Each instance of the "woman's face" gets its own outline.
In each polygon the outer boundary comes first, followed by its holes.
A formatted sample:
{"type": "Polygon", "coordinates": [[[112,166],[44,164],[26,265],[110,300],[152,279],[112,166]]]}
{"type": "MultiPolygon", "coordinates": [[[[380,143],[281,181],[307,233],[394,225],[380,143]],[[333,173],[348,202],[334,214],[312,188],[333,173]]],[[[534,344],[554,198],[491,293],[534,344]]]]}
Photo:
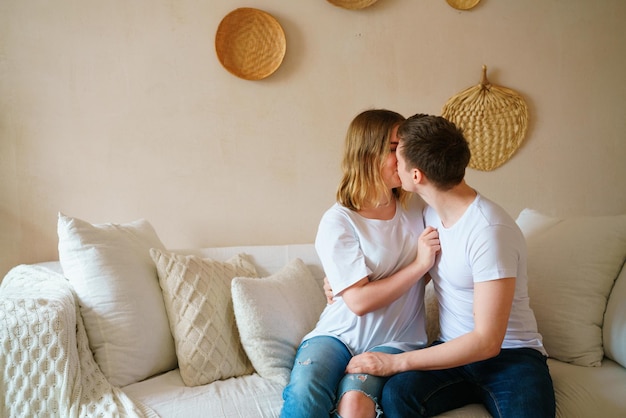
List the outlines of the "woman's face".
{"type": "Polygon", "coordinates": [[[390,188],[396,188],[401,186],[401,181],[398,172],[397,162],[396,151],[398,144],[398,139],[396,135],[398,127],[394,127],[392,132],[389,151],[382,169],[382,178],[386,185],[390,188]]]}

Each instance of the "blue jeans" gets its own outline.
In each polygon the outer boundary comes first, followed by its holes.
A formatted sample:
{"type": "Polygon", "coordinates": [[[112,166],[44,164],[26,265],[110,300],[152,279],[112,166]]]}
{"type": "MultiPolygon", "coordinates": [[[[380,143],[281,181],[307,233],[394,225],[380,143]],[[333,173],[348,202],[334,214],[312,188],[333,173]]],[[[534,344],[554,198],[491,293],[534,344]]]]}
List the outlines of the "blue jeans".
{"type": "MultiPolygon", "coordinates": [[[[283,393],[284,404],[280,416],[284,418],[318,418],[328,417],[335,414],[337,402],[347,390],[358,390],[367,394],[378,405],[383,386],[387,379],[368,375],[360,375],[346,374],[345,369],[352,355],[348,349],[339,339],[328,336],[317,336],[302,342],[297,351],[289,383],[283,393]]],[[[378,347],[371,350],[392,353],[398,353],[402,351],[388,347],[378,347]]]]}
{"type": "Polygon", "coordinates": [[[411,371],[398,374],[390,378],[384,386],[381,403],[387,418],[425,417],[432,416],[473,403],[482,403],[493,417],[515,418],[520,417],[542,418],[555,416],[555,399],[552,381],[545,357],[538,351],[528,348],[519,349],[503,349],[498,356],[490,359],[451,369],[431,371],[411,371]]]}

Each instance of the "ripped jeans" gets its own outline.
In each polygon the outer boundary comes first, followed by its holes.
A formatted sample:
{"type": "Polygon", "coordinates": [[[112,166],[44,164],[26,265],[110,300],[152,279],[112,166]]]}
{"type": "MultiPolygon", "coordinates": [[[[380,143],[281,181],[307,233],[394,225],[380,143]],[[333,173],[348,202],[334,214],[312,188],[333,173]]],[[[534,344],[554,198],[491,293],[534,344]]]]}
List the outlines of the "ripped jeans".
{"type": "MultiPolygon", "coordinates": [[[[330,336],[316,336],[302,342],[297,351],[289,383],[283,393],[284,404],[281,413],[281,418],[323,418],[336,415],[336,406],[338,401],[344,393],[350,390],[357,390],[366,394],[375,402],[377,410],[377,416],[381,416],[379,401],[383,387],[387,379],[370,375],[356,374],[345,374],[345,369],[352,355],[348,348],[338,339],[330,336]]],[[[392,353],[398,353],[402,350],[389,347],[376,347],[369,351],[392,353]]]]}

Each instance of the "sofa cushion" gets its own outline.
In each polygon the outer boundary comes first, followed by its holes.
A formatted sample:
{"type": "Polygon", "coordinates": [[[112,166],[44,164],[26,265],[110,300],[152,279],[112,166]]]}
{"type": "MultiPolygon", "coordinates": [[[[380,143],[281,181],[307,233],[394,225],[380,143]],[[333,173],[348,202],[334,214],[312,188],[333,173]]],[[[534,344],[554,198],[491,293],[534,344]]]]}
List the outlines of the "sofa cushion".
{"type": "Polygon", "coordinates": [[[109,381],[116,386],[124,386],[176,367],[174,342],[167,323],[167,317],[155,266],[150,257],[149,248],[163,246],[152,226],[145,219],[123,224],[102,224],[94,225],[82,220],[66,216],[60,213],[58,217],[59,258],[64,274],[75,289],[94,358],[109,381]]]}
{"type": "Polygon", "coordinates": [[[530,303],[536,315],[539,330],[543,337],[544,344],[550,356],[562,361],[584,366],[599,366],[604,354],[602,338],[603,319],[608,297],[626,256],[626,215],[576,217],[561,219],[547,216],[531,210],[524,210],[518,218],[518,222],[527,239],[528,251],[528,270],[530,303]]]}
{"type": "Polygon", "coordinates": [[[603,334],[603,339],[605,355],[625,367],[626,367],[626,268],[622,267],[621,272],[617,279],[611,292],[604,317],[603,334]]]}
{"type": "Polygon", "coordinates": [[[230,288],[232,279],[237,276],[253,276],[257,274],[255,267],[244,254],[239,254],[224,262],[190,255],[186,256],[153,248],[150,253],[156,265],[171,330],[174,337],[181,378],[187,386],[199,386],[218,380],[252,373],[253,369],[241,345],[233,311],[230,288]]]}
{"type": "Polygon", "coordinates": [[[311,273],[301,259],[296,258],[288,263],[279,271],[265,278],[235,278],[232,283],[233,307],[243,346],[257,373],[263,377],[284,385],[288,382],[297,347],[306,333],[313,329],[326,303],[324,295],[311,273]]]}

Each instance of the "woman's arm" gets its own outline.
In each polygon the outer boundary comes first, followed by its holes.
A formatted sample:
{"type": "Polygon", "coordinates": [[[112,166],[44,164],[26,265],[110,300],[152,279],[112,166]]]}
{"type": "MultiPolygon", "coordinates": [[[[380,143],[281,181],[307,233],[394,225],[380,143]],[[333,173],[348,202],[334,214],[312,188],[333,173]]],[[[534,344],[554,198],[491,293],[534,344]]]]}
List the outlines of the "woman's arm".
{"type": "Polygon", "coordinates": [[[418,238],[418,250],[416,258],[411,264],[382,280],[370,281],[366,277],[343,291],[341,295],[349,308],[356,314],[360,316],[386,306],[393,302],[406,292],[433,266],[436,254],[441,250],[437,230],[431,227],[427,227],[418,238]]]}
{"type": "Polygon", "coordinates": [[[500,351],[507,327],[515,290],[515,278],[505,278],[476,284],[473,303],[474,309],[475,328],[470,332],[450,341],[423,349],[392,355],[380,353],[366,353],[353,357],[345,370],[349,373],[367,373],[380,376],[387,376],[409,370],[428,370],[445,369],[464,365],[496,356],[500,351]]]}

